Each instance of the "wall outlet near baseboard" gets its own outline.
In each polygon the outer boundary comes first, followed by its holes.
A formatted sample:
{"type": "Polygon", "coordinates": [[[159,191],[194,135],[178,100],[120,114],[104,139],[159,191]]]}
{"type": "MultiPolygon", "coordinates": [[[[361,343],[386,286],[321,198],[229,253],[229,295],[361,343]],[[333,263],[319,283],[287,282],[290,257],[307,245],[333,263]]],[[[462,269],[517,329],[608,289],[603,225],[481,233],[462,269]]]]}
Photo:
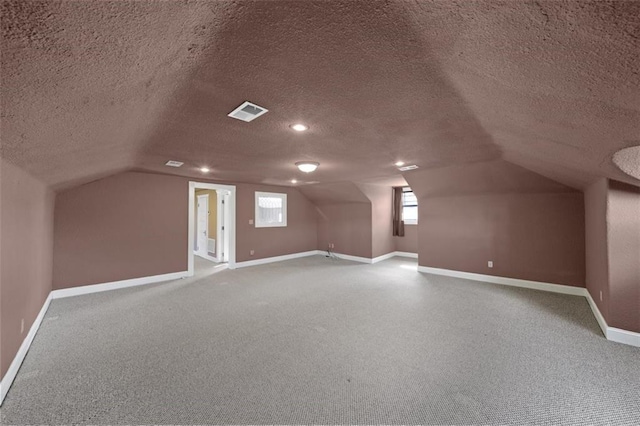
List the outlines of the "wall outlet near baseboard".
{"type": "Polygon", "coordinates": [[[601,291],[600,290],[599,295],[600,301],[603,301],[603,292],[601,291]]]}
{"type": "Polygon", "coordinates": [[[493,261],[488,261],[488,266],[489,268],[493,268],[493,261]]]}
{"type": "Polygon", "coordinates": [[[250,250],[250,255],[253,256],[255,252],[254,250],[250,250]]]}
{"type": "Polygon", "coordinates": [[[24,330],[24,318],[22,318],[21,321],[21,328],[20,333],[23,334],[24,330]]]}

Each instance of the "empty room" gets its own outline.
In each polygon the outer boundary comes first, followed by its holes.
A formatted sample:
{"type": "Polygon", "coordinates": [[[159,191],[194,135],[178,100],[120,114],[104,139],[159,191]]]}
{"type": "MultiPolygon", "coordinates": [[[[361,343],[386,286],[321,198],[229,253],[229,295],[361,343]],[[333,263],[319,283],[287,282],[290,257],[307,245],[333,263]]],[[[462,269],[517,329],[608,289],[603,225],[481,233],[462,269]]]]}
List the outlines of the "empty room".
{"type": "Polygon", "coordinates": [[[639,425],[640,413],[640,1],[418,0],[255,1],[163,0],[1,0],[0,231],[0,424],[324,424],[639,425]]]}

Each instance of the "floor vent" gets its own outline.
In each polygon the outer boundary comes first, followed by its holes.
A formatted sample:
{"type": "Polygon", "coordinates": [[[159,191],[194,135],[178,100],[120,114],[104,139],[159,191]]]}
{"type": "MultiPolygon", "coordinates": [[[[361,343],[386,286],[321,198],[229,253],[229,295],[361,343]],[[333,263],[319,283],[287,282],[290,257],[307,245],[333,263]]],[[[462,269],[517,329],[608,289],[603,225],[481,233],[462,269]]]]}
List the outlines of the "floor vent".
{"type": "Polygon", "coordinates": [[[269,111],[267,109],[251,103],[246,101],[230,113],[227,116],[238,119],[247,122],[249,122],[260,116],[264,114],[269,111]]]}
{"type": "Polygon", "coordinates": [[[400,167],[397,169],[400,171],[406,171],[418,169],[418,166],[416,165],[410,165],[406,166],[400,167]]]}

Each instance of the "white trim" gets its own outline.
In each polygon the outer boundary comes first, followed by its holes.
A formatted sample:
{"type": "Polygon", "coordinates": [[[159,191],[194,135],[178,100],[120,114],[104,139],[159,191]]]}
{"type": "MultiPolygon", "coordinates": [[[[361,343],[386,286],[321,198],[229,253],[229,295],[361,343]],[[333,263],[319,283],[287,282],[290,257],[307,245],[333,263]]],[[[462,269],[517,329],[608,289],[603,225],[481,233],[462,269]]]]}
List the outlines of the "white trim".
{"type": "Polygon", "coordinates": [[[2,405],[3,401],[11,386],[29,349],[49,307],[52,297],[50,293],[47,297],[38,315],[33,323],[8,369],[0,383],[0,405],[2,405]]]}
{"type": "Polygon", "coordinates": [[[313,251],[302,252],[284,255],[272,257],[257,259],[248,261],[236,262],[236,268],[240,268],[270,263],[288,260],[322,254],[323,252],[316,250],[311,250],[313,251]]]}
{"type": "Polygon", "coordinates": [[[606,339],[615,342],[637,347],[640,347],[640,333],[630,331],[608,326],[604,318],[592,297],[590,293],[585,288],[585,296],[598,323],[606,339]]]}
{"type": "Polygon", "coordinates": [[[362,257],[350,255],[334,252],[332,252],[332,254],[341,259],[353,261],[363,263],[372,264],[374,259],[362,257]]]}
{"type": "Polygon", "coordinates": [[[189,276],[187,271],[144,277],[99,284],[90,285],[54,290],[50,293],[52,299],[64,298],[69,297],[93,293],[113,290],[132,287],[149,284],[180,279],[189,276]]]}
{"type": "Polygon", "coordinates": [[[613,327],[607,327],[606,338],[611,341],[628,345],[638,347],[640,347],[640,333],[634,332],[613,327]]]}
{"type": "Polygon", "coordinates": [[[607,332],[608,326],[603,316],[599,310],[597,306],[590,293],[585,288],[585,296],[590,307],[605,337],[607,337],[607,332]]]}
{"type": "Polygon", "coordinates": [[[386,260],[395,256],[396,256],[396,252],[391,252],[371,259],[371,263],[374,264],[384,260],[386,260]]]}
{"type": "Polygon", "coordinates": [[[413,252],[409,252],[395,251],[394,254],[394,256],[402,257],[415,258],[417,259],[418,258],[418,254],[413,252]]]}
{"type": "Polygon", "coordinates": [[[188,208],[188,249],[187,253],[188,259],[188,266],[187,270],[188,276],[193,276],[195,272],[193,248],[195,236],[195,189],[202,189],[229,191],[228,202],[229,215],[226,221],[229,228],[225,234],[225,238],[228,239],[228,253],[224,255],[228,257],[228,269],[236,269],[236,186],[232,185],[227,185],[197,182],[190,180],[189,185],[188,199],[189,203],[188,208]]]}
{"type": "Polygon", "coordinates": [[[422,266],[418,266],[418,271],[420,272],[466,279],[503,285],[519,287],[545,291],[573,295],[585,296],[585,288],[526,280],[496,276],[473,273],[444,269],[422,266]]]}

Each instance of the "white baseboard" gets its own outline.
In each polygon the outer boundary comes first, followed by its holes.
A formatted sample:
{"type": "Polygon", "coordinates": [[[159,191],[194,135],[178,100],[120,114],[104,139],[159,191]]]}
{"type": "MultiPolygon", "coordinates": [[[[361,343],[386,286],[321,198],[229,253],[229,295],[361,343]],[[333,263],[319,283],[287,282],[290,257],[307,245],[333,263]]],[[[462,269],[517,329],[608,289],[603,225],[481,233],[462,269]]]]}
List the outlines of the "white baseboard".
{"type": "Polygon", "coordinates": [[[2,405],[3,401],[11,386],[29,349],[37,332],[48,309],[52,298],[50,293],[44,303],[40,311],[28,332],[13,360],[9,368],[0,382],[0,405],[2,405]]]}
{"type": "Polygon", "coordinates": [[[636,347],[640,347],[640,333],[630,331],[613,327],[607,327],[607,331],[606,336],[608,340],[636,347]]]}
{"type": "Polygon", "coordinates": [[[240,268],[259,265],[270,263],[277,262],[316,255],[318,254],[322,254],[322,252],[318,250],[312,250],[310,251],[302,252],[284,255],[271,257],[252,260],[248,261],[236,262],[236,268],[240,268]]]}
{"type": "Polygon", "coordinates": [[[364,257],[356,256],[345,254],[334,252],[332,252],[333,255],[340,259],[369,264],[373,263],[373,259],[364,257]]]}
{"type": "Polygon", "coordinates": [[[585,288],[585,296],[590,307],[603,333],[606,338],[607,336],[607,332],[608,326],[603,316],[599,310],[597,306],[590,293],[585,288]]]}
{"type": "Polygon", "coordinates": [[[394,256],[412,258],[418,258],[418,253],[411,252],[395,251],[394,254],[394,256]]]}
{"type": "Polygon", "coordinates": [[[69,297],[119,289],[126,288],[172,280],[180,279],[188,276],[188,272],[186,271],[172,273],[138,278],[106,283],[67,288],[63,289],[53,290],[51,293],[51,298],[54,299],[69,297]]]}
{"type": "Polygon", "coordinates": [[[418,271],[421,272],[433,274],[460,278],[503,285],[519,287],[558,293],[574,295],[585,296],[586,289],[582,287],[578,287],[519,279],[495,276],[444,269],[422,266],[418,266],[418,271]]]}
{"type": "Polygon", "coordinates": [[[585,288],[585,296],[598,323],[605,337],[609,340],[615,342],[637,347],[640,347],[640,333],[609,326],[597,306],[590,293],[585,288]]]}

